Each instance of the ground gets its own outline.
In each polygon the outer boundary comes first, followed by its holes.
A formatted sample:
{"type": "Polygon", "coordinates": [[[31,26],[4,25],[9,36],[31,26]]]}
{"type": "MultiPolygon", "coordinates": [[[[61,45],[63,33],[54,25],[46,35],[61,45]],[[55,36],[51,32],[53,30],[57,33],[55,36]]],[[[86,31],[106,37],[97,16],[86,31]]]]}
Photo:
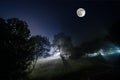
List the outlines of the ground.
{"type": "Polygon", "coordinates": [[[93,58],[85,58],[87,59],[82,58],[77,60],[68,60],[68,65],[65,65],[63,64],[61,59],[59,58],[53,58],[39,59],[35,68],[33,72],[29,75],[31,80],[109,80],[107,79],[112,80],[119,80],[119,78],[118,73],[120,72],[119,69],[117,69],[115,70],[113,65],[112,65],[108,63],[100,56],[99,57],[93,58]]]}

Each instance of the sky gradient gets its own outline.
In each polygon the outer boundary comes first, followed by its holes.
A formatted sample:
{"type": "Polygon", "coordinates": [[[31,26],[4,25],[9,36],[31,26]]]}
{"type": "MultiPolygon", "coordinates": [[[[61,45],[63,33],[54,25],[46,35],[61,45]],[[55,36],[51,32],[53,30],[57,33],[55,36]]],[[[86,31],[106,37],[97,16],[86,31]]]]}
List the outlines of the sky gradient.
{"type": "Polygon", "coordinates": [[[73,41],[78,43],[84,41],[107,34],[107,28],[109,28],[115,21],[120,19],[120,2],[118,1],[106,1],[100,0],[96,1],[92,0],[53,0],[6,0],[2,1],[2,0],[0,2],[0,17],[3,18],[7,19],[9,18],[13,18],[15,17],[24,20],[28,23],[32,35],[42,35],[47,36],[51,41],[53,38],[54,34],[58,33],[59,32],[63,32],[71,36],[71,37],[75,40],[73,41]],[[85,9],[86,10],[86,14],[85,17],[81,18],[79,18],[76,14],[76,10],[81,7],[85,9]]]}

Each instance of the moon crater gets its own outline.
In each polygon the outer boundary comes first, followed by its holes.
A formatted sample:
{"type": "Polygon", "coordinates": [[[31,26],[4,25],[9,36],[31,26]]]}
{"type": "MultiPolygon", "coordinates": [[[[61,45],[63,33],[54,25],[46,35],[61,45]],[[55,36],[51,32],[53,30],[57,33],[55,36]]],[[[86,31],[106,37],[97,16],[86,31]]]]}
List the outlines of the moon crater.
{"type": "Polygon", "coordinates": [[[84,17],[86,13],[85,9],[81,8],[77,9],[77,16],[80,17],[84,17]]]}

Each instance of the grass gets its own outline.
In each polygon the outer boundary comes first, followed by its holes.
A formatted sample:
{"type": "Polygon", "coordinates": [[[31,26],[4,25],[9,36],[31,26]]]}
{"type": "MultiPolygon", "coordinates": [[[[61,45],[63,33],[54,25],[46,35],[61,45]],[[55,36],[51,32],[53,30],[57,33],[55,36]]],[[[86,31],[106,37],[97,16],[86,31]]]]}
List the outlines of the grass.
{"type": "Polygon", "coordinates": [[[90,58],[75,60],[68,60],[68,64],[67,66],[63,65],[62,61],[59,57],[59,59],[46,59],[45,61],[43,60],[39,60],[38,64],[36,66],[34,71],[29,75],[31,80],[74,80],[72,79],[76,80],[74,79],[79,80],[88,80],[94,78],[93,80],[98,80],[102,79],[100,80],[104,80],[104,75],[109,73],[110,66],[107,63],[102,57],[98,57],[94,58],[90,58]],[[98,79],[98,76],[100,78],[98,79]]]}

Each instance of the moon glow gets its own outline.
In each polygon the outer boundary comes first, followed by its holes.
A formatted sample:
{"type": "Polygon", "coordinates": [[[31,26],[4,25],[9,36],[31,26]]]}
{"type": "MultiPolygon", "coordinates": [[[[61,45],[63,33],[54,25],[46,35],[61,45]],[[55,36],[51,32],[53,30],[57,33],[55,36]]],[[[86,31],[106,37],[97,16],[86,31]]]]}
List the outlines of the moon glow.
{"type": "Polygon", "coordinates": [[[85,9],[81,8],[77,9],[77,16],[80,17],[84,17],[86,13],[85,9]]]}

